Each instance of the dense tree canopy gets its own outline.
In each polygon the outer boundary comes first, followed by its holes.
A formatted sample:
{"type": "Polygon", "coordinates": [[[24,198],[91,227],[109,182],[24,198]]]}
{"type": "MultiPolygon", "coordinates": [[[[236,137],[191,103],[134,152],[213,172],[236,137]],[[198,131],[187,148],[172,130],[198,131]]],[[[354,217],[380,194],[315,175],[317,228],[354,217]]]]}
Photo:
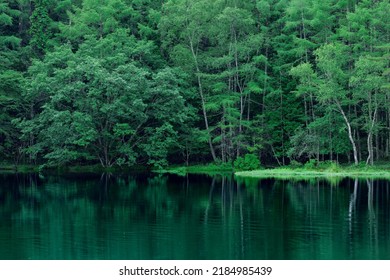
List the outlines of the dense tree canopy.
{"type": "Polygon", "coordinates": [[[49,166],[100,164],[104,167],[141,164],[160,168],[170,164],[187,164],[214,161],[228,163],[249,154],[263,164],[284,165],[294,161],[305,162],[311,159],[370,164],[390,158],[390,1],[351,0],[347,1],[325,0],[258,0],[254,1],[220,0],[172,0],[162,1],[140,0],[8,0],[0,0],[0,162],[34,164],[49,166]]]}

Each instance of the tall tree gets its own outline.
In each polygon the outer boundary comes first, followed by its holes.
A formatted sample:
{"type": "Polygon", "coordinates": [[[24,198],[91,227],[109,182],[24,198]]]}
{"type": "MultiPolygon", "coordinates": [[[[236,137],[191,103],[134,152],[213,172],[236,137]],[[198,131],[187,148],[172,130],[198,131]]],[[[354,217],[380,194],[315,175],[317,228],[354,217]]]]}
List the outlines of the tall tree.
{"type": "Polygon", "coordinates": [[[42,58],[45,53],[47,46],[50,41],[48,40],[52,38],[51,29],[52,21],[49,16],[47,8],[47,0],[34,0],[34,8],[32,14],[30,18],[31,24],[30,30],[31,38],[30,44],[34,52],[38,57],[42,58]]]}
{"type": "Polygon", "coordinates": [[[3,158],[17,163],[20,156],[18,137],[18,132],[12,123],[13,117],[18,114],[21,104],[20,96],[21,90],[22,74],[19,67],[20,63],[20,50],[21,38],[17,37],[17,20],[20,15],[20,11],[10,5],[10,2],[1,0],[0,3],[0,109],[0,152],[3,158]]]}

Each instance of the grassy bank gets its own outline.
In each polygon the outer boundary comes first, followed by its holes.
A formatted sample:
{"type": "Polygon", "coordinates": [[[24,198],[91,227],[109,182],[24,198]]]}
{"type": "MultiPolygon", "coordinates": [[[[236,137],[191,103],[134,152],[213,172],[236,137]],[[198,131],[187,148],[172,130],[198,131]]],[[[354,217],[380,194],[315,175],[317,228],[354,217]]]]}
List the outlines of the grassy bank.
{"type": "MultiPolygon", "coordinates": [[[[167,173],[180,175],[193,174],[224,175],[234,173],[237,177],[248,178],[259,178],[300,179],[320,177],[337,178],[348,177],[359,178],[383,178],[390,179],[390,164],[386,163],[382,163],[375,166],[367,166],[363,164],[358,166],[329,164],[320,164],[317,166],[309,166],[305,165],[299,166],[289,166],[273,168],[268,168],[250,171],[242,171],[234,170],[231,164],[211,164],[186,166],[173,166],[160,170],[153,170],[153,172],[163,174],[167,173]]],[[[53,173],[105,173],[103,172],[116,173],[150,172],[151,170],[143,166],[138,166],[122,168],[120,167],[104,168],[99,165],[76,166],[72,166],[40,169],[40,166],[28,165],[21,165],[17,166],[10,164],[0,164],[0,173],[30,173],[34,172],[53,173]]]]}
{"type": "Polygon", "coordinates": [[[143,166],[121,167],[117,167],[105,168],[100,165],[78,165],[72,166],[50,167],[44,167],[37,165],[19,165],[17,166],[9,164],[0,164],[0,173],[34,173],[38,172],[47,173],[125,173],[146,172],[150,170],[143,166]]]}
{"type": "Polygon", "coordinates": [[[390,179],[390,166],[386,165],[381,165],[379,166],[370,167],[366,166],[340,166],[328,168],[316,168],[308,169],[303,167],[301,168],[293,168],[285,167],[270,169],[266,169],[249,171],[245,171],[235,172],[235,175],[239,177],[262,178],[279,178],[283,179],[296,178],[321,177],[332,177],[373,178],[385,178],[390,179]]]}
{"type": "Polygon", "coordinates": [[[181,175],[190,174],[208,174],[212,175],[217,174],[225,174],[234,172],[237,177],[256,178],[285,178],[283,179],[300,178],[329,177],[351,177],[355,178],[359,177],[364,178],[386,178],[390,179],[390,163],[381,162],[374,166],[368,166],[364,164],[356,165],[339,165],[333,162],[324,162],[316,163],[310,162],[304,165],[292,165],[281,167],[271,167],[250,171],[235,170],[230,164],[223,164],[219,165],[215,164],[198,165],[190,166],[173,166],[162,170],[154,171],[160,173],[168,173],[181,175]]]}
{"type": "Polygon", "coordinates": [[[223,174],[232,173],[234,172],[233,167],[229,164],[223,164],[219,165],[215,164],[206,164],[208,165],[204,165],[182,166],[174,166],[161,170],[156,170],[153,172],[165,174],[163,173],[165,173],[181,175],[190,174],[207,174],[212,175],[223,174]]]}
{"type": "Polygon", "coordinates": [[[38,166],[30,165],[18,165],[18,166],[10,164],[1,164],[0,167],[0,172],[5,173],[26,173],[37,172],[39,171],[39,167],[38,166]]]}

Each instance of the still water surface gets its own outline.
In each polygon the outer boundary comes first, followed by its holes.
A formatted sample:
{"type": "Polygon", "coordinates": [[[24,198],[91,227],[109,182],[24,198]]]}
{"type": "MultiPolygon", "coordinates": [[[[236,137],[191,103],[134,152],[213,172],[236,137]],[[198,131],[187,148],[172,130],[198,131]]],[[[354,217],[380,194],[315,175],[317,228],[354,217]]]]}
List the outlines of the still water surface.
{"type": "Polygon", "coordinates": [[[238,180],[233,177],[189,175],[185,177],[146,175],[81,175],[43,176],[35,175],[0,175],[0,259],[249,259],[390,259],[390,182],[384,180],[346,179],[330,182],[325,179],[297,180],[252,179],[238,180]]]}

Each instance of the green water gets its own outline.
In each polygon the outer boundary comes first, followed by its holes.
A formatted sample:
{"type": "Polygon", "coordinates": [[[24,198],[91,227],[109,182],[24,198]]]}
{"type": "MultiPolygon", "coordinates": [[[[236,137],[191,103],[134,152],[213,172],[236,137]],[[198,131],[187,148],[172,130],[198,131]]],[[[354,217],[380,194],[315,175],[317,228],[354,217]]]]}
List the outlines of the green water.
{"type": "Polygon", "coordinates": [[[330,183],[324,179],[307,181],[265,180],[250,179],[238,181],[231,177],[214,177],[191,175],[186,177],[146,175],[78,175],[56,176],[22,175],[0,175],[0,259],[248,259],[390,259],[390,181],[345,179],[330,183]]]}

